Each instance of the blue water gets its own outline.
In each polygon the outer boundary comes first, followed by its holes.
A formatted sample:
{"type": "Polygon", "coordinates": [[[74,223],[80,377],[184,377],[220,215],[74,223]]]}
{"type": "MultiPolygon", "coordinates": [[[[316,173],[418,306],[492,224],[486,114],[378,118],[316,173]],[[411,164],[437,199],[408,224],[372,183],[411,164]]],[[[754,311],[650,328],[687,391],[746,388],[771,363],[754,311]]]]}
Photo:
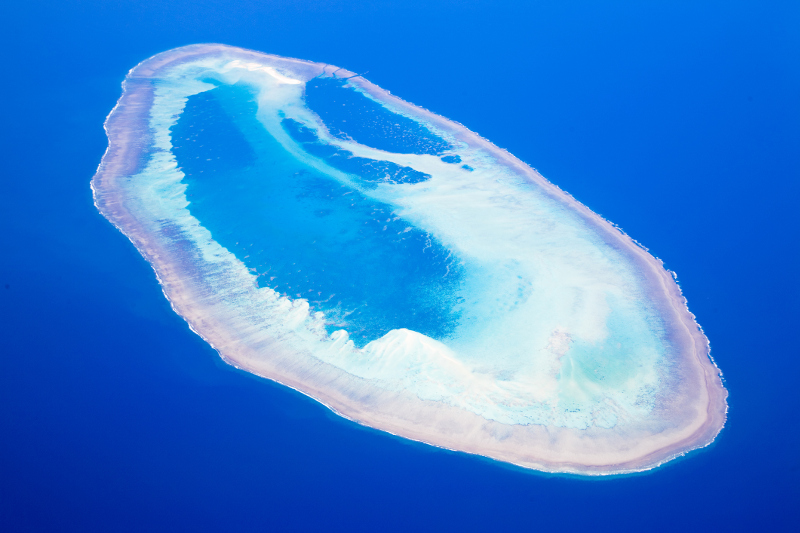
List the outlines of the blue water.
{"type": "MultiPolygon", "coordinates": [[[[190,211],[221,245],[236,255],[258,278],[258,284],[290,297],[307,299],[313,310],[326,313],[328,333],[345,328],[358,347],[377,339],[393,329],[408,328],[442,340],[455,328],[460,265],[435,238],[399,219],[388,205],[371,200],[358,191],[297,160],[274,139],[257,119],[255,97],[246,86],[223,86],[189,97],[184,110],[171,133],[173,152],[184,175],[190,211]]],[[[333,166],[364,174],[362,159],[328,152],[320,157],[325,160],[340,158],[333,166]]],[[[323,146],[317,139],[303,145],[323,146]]],[[[311,136],[308,129],[293,130],[300,133],[311,136]]],[[[344,152],[325,144],[334,152],[344,152]]]]}
{"type": "Polygon", "coordinates": [[[378,0],[365,5],[336,0],[320,4],[203,2],[32,2],[9,4],[0,20],[4,68],[0,229],[0,528],[4,531],[310,531],[507,530],[628,531],[793,531],[798,519],[800,447],[797,340],[797,219],[800,131],[799,8],[797,2],[522,3],[378,0]],[[725,375],[731,409],[728,424],[713,447],[645,475],[609,480],[551,478],[412,443],[351,425],[303,396],[228,368],[170,309],[147,263],[93,207],[87,184],[107,144],[101,123],[119,96],[119,84],[129,68],[150,55],[177,45],[213,41],[341,65],[413,102],[462,123],[538,168],[546,177],[621,226],[674,269],[725,375]]]}
{"type": "MultiPolygon", "coordinates": [[[[284,128],[294,140],[298,141],[306,152],[318,157],[329,165],[358,179],[360,187],[375,188],[377,183],[381,182],[394,184],[407,183],[419,183],[429,180],[431,176],[415,169],[388,161],[381,161],[355,156],[351,152],[323,142],[312,129],[290,118],[283,118],[282,123],[284,128]]],[[[454,158],[460,156],[444,156],[454,158]]]]}
{"type": "Polygon", "coordinates": [[[331,134],[342,139],[351,139],[361,144],[389,152],[440,155],[452,148],[449,143],[418,123],[402,115],[395,113],[374,101],[355,89],[348,86],[346,80],[325,76],[314,79],[305,85],[305,104],[323,120],[331,134]]]}

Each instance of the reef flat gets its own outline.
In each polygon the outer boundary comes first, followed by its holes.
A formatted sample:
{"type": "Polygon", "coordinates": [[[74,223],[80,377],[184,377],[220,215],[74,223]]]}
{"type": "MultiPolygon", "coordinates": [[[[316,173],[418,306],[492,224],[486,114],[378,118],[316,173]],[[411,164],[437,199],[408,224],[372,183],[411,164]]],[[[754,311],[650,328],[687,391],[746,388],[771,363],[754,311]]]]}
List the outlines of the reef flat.
{"type": "Polygon", "coordinates": [[[543,471],[597,475],[643,471],[712,442],[725,423],[727,394],[705,338],[672,275],[644,248],[519,160],[464,127],[400,99],[351,72],[336,67],[214,44],[187,46],[156,55],[133,68],[125,79],[122,96],[105,123],[110,145],[92,181],[97,208],[130,239],[154,269],[172,308],[231,365],[299,390],[353,421],[410,439],[543,471]]]}

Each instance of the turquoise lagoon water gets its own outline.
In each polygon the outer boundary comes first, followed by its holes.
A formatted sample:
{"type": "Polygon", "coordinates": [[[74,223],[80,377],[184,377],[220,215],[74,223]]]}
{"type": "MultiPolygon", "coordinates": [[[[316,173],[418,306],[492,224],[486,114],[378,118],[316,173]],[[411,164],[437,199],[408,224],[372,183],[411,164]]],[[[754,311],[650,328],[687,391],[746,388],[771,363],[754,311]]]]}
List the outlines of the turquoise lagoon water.
{"type": "MultiPolygon", "coordinates": [[[[442,340],[455,328],[459,264],[435,238],[397,217],[391,206],[369,198],[291,155],[270,135],[256,118],[257,106],[253,92],[245,86],[224,86],[191,96],[172,133],[173,151],[183,172],[190,212],[211,232],[217,242],[237,255],[258,278],[257,282],[293,299],[306,298],[314,310],[325,311],[329,333],[343,327],[360,347],[396,328],[405,327],[442,340]]],[[[327,147],[336,158],[335,148],[317,143],[317,154],[327,147]]],[[[348,168],[363,166],[350,158],[348,168]]],[[[371,173],[369,162],[362,165],[371,173]]]]}

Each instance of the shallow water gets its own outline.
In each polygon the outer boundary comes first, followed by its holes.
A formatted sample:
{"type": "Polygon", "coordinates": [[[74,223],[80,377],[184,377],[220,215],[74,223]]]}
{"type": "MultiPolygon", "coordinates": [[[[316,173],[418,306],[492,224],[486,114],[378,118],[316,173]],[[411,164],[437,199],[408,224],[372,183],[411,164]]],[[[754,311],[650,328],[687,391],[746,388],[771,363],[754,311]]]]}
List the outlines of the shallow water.
{"type": "Polygon", "coordinates": [[[359,347],[395,329],[403,327],[443,340],[455,327],[455,291],[459,282],[458,267],[448,253],[432,236],[397,218],[391,206],[366,197],[357,189],[349,187],[292,156],[257,122],[255,95],[245,87],[225,86],[192,96],[172,131],[173,151],[184,174],[189,210],[222,246],[234,253],[256,275],[258,286],[269,287],[284,295],[308,300],[313,310],[326,313],[328,333],[344,328],[359,347]]]}

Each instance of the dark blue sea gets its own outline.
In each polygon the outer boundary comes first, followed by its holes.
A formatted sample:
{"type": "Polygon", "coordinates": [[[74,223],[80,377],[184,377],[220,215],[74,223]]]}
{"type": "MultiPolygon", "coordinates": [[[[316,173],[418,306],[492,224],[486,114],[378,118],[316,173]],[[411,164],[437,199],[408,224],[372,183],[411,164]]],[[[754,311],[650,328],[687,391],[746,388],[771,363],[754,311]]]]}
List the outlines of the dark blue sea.
{"type": "Polygon", "coordinates": [[[271,1],[31,1],[4,5],[0,19],[2,120],[0,175],[0,531],[795,531],[800,520],[800,367],[798,262],[800,175],[800,3],[795,1],[511,2],[475,0],[271,1]],[[463,124],[516,155],[598,213],[616,223],[676,271],[690,307],[707,334],[731,396],[728,423],[712,446],[645,474],[603,479],[545,475],[407,441],[349,423],[303,395],[231,368],[171,310],[149,265],[93,205],[89,182],[108,144],[101,124],[121,94],[120,83],[130,68],[157,52],[197,42],[218,42],[345,67],[407,100],[463,124]]]}

